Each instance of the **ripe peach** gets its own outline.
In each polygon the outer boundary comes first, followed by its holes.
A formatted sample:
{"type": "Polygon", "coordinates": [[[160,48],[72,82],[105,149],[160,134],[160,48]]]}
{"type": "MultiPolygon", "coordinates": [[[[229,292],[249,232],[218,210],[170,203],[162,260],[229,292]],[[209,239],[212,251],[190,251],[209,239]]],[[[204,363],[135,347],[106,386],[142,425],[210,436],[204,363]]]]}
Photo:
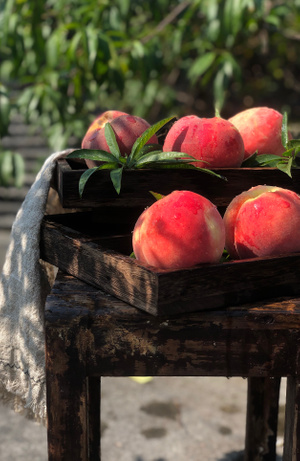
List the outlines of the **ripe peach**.
{"type": "MultiPolygon", "coordinates": [[[[244,160],[252,155],[257,151],[257,155],[266,154],[271,154],[280,156],[285,150],[282,144],[281,137],[281,129],[283,116],[277,111],[271,108],[265,107],[255,107],[243,111],[228,119],[240,132],[244,142],[245,150],[244,160]]],[[[290,139],[292,137],[289,132],[290,139]]]]}
{"type": "MultiPolygon", "coordinates": [[[[121,155],[130,154],[133,145],[137,138],[143,134],[146,129],[150,127],[150,125],[147,121],[140,117],[127,114],[114,116],[110,123],[115,133],[117,142],[121,155]]],[[[104,150],[109,152],[110,150],[106,141],[105,134],[105,130],[101,128],[95,130],[91,130],[90,137],[86,135],[82,144],[83,148],[104,150]]],[[[153,135],[147,143],[158,143],[158,139],[156,135],[153,135]]],[[[90,167],[100,164],[99,162],[87,160],[86,164],[90,167]]],[[[110,120],[106,120],[104,124],[110,120]]]]}
{"type": "Polygon", "coordinates": [[[137,259],[142,263],[162,269],[174,269],[191,267],[200,263],[215,263],[219,262],[223,252],[225,241],[224,223],[220,214],[215,205],[199,194],[189,191],[174,191],[168,195],[154,203],[141,214],[135,225],[132,238],[133,250],[137,259]]]}
{"type": "Polygon", "coordinates": [[[300,252],[300,196],[293,191],[274,186],[260,185],[251,188],[235,197],[228,206],[223,218],[225,227],[226,236],[225,247],[233,259],[240,259],[258,257],[263,257],[296,252],[300,252]]]}
{"type": "Polygon", "coordinates": [[[194,115],[189,115],[181,118],[172,126],[167,135],[163,147],[163,151],[177,151],[187,153],[200,160],[198,162],[194,162],[195,166],[205,168],[240,167],[244,157],[244,147],[242,138],[240,134],[233,124],[219,117],[209,118],[200,118],[194,115]]]}
{"type": "Polygon", "coordinates": [[[82,149],[91,149],[94,147],[90,147],[97,135],[100,129],[104,128],[105,124],[122,115],[129,115],[124,112],[119,111],[115,110],[109,110],[102,113],[98,116],[96,118],[91,124],[88,129],[82,141],[81,145],[82,149]]]}

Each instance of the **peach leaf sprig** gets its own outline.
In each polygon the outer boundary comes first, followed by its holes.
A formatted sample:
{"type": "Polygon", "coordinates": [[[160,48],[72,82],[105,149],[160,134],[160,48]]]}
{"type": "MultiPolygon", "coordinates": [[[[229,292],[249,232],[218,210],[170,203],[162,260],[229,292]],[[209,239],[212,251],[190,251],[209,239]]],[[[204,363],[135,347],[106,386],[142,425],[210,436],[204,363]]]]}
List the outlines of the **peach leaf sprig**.
{"type": "Polygon", "coordinates": [[[288,128],[288,117],[286,111],[283,116],[281,132],[281,136],[282,144],[285,149],[281,156],[270,154],[264,154],[258,155],[255,152],[253,155],[243,162],[242,167],[270,167],[277,168],[286,174],[290,177],[292,177],[292,169],[300,167],[299,155],[300,151],[300,139],[289,139],[288,128]]]}
{"type": "Polygon", "coordinates": [[[215,176],[221,179],[227,179],[208,168],[197,167],[191,163],[197,161],[195,158],[188,154],[173,151],[169,152],[163,152],[160,144],[147,144],[151,137],[171,121],[175,117],[168,117],[147,128],[142,135],[138,137],[132,147],[131,151],[128,155],[122,156],[117,141],[114,130],[109,122],[105,123],[104,132],[105,136],[110,152],[96,149],[77,149],[66,157],[69,159],[76,158],[94,160],[102,163],[98,166],[87,169],[81,176],[79,182],[79,194],[81,198],[88,179],[97,171],[104,170],[110,170],[110,177],[115,190],[119,195],[121,188],[122,175],[124,170],[151,168],[168,169],[191,169],[201,171],[215,176]]]}

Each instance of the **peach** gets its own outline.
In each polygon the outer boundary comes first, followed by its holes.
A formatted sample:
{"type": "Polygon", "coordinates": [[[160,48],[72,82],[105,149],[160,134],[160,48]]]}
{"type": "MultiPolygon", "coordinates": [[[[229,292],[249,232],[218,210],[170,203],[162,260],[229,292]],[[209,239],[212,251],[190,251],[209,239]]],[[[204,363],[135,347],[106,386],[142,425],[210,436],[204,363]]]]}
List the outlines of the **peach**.
{"type": "Polygon", "coordinates": [[[137,260],[142,263],[162,269],[174,269],[191,267],[201,263],[215,263],[219,262],[224,249],[225,239],[225,233],[223,220],[215,205],[203,196],[190,191],[174,191],[147,208],[139,217],[134,227],[132,239],[133,250],[137,260]]]}
{"type": "MultiPolygon", "coordinates": [[[[100,130],[105,127],[105,124],[122,115],[129,115],[126,113],[121,111],[113,110],[109,110],[102,113],[98,116],[96,118],[91,124],[86,132],[81,144],[81,149],[97,149],[97,147],[92,147],[97,137],[100,130]]],[[[96,162],[92,160],[86,159],[85,162],[89,169],[100,164],[100,162],[96,162]]]]}
{"type": "Polygon", "coordinates": [[[229,204],[223,217],[226,236],[225,247],[233,259],[239,259],[271,256],[296,252],[300,252],[300,196],[293,191],[275,186],[261,185],[251,188],[235,197],[229,204]]]}
{"type": "MultiPolygon", "coordinates": [[[[141,117],[140,117],[127,114],[114,117],[110,122],[111,125],[115,133],[116,138],[122,157],[130,153],[133,145],[137,138],[143,134],[146,129],[150,127],[149,123],[141,117]]],[[[105,130],[101,128],[95,130],[91,130],[89,137],[85,136],[84,140],[84,144],[82,143],[83,148],[104,150],[110,152],[105,136],[105,130]]],[[[85,161],[89,167],[99,165],[101,162],[90,160],[85,161]]],[[[156,135],[153,135],[147,143],[154,143],[158,144],[158,139],[156,135]]],[[[107,123],[108,119],[104,124],[107,123]]]]}
{"type": "Polygon", "coordinates": [[[244,146],[242,138],[240,134],[233,124],[219,117],[207,118],[200,118],[194,115],[189,115],[181,118],[171,127],[165,139],[163,147],[163,151],[174,151],[183,152],[192,156],[199,160],[193,165],[203,168],[213,168],[240,167],[244,157],[244,146]]]}
{"type": "MultiPolygon", "coordinates": [[[[244,160],[257,152],[257,155],[266,154],[271,154],[280,156],[285,150],[281,140],[282,114],[272,108],[264,107],[255,107],[243,111],[228,119],[240,132],[244,142],[245,150],[244,160]]],[[[291,133],[289,133],[289,137],[292,138],[291,133]]]]}
{"type": "Polygon", "coordinates": [[[122,115],[129,115],[124,112],[119,111],[115,110],[109,110],[102,113],[98,116],[96,118],[91,124],[88,129],[82,141],[81,145],[82,149],[90,149],[93,147],[90,147],[97,135],[100,129],[104,128],[105,124],[122,115]]]}

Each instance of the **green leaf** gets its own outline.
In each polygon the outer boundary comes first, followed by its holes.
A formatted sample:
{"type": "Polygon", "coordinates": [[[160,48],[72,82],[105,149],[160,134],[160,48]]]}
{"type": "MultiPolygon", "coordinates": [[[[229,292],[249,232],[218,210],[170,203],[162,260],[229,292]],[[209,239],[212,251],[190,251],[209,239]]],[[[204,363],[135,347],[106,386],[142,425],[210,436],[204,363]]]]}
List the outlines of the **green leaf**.
{"type": "Polygon", "coordinates": [[[207,52],[194,61],[188,73],[189,78],[194,82],[209,69],[215,60],[216,56],[216,52],[207,52]]]}
{"type": "Polygon", "coordinates": [[[245,161],[243,162],[242,167],[255,167],[263,166],[276,167],[277,163],[281,160],[281,157],[276,155],[270,154],[263,154],[259,155],[255,154],[254,155],[250,157],[245,161]]]}
{"type": "Polygon", "coordinates": [[[271,162],[271,163],[275,161],[275,162],[280,160],[280,156],[272,154],[262,154],[257,156],[257,161],[261,164],[267,164],[271,162]]]}
{"type": "Polygon", "coordinates": [[[138,168],[142,165],[147,163],[171,161],[170,160],[177,160],[175,161],[185,163],[186,161],[190,162],[198,160],[187,154],[179,152],[168,152],[158,151],[154,151],[147,154],[140,158],[135,162],[135,166],[138,168]]]}
{"type": "Polygon", "coordinates": [[[121,186],[121,182],[123,170],[123,167],[120,168],[116,169],[115,169],[110,172],[110,176],[114,187],[117,193],[120,194],[121,186]]]}
{"type": "Polygon", "coordinates": [[[249,168],[254,167],[259,165],[259,163],[257,161],[257,157],[258,157],[257,153],[255,153],[251,155],[251,156],[244,160],[241,166],[242,167],[249,168]]]}
{"type": "Polygon", "coordinates": [[[0,137],[5,136],[8,134],[8,130],[10,122],[10,113],[11,109],[10,104],[8,92],[6,88],[2,85],[0,83],[0,137]]]}
{"type": "Polygon", "coordinates": [[[291,148],[295,148],[300,147],[300,139],[290,139],[288,142],[288,143],[291,148]]]}
{"type": "Polygon", "coordinates": [[[151,152],[158,151],[162,152],[162,146],[159,144],[152,143],[148,143],[142,147],[135,159],[136,160],[141,157],[151,152]]]}
{"type": "Polygon", "coordinates": [[[117,142],[115,133],[110,123],[108,121],[105,125],[105,138],[111,153],[117,159],[119,159],[121,155],[119,147],[117,142]]]}
{"type": "Polygon", "coordinates": [[[11,182],[13,173],[12,156],[12,152],[8,151],[5,151],[0,154],[0,185],[4,186],[8,186],[11,182]]]}
{"type": "Polygon", "coordinates": [[[136,157],[144,146],[158,130],[175,117],[173,116],[164,119],[151,126],[139,137],[137,139],[133,145],[131,153],[129,157],[129,165],[131,166],[136,157]]]}
{"type": "Polygon", "coordinates": [[[22,187],[23,183],[24,183],[25,171],[25,163],[23,157],[18,153],[14,153],[12,158],[13,162],[13,172],[14,186],[18,188],[22,187]]]}
{"type": "Polygon", "coordinates": [[[227,178],[209,169],[205,168],[196,167],[196,166],[189,163],[175,163],[177,162],[171,163],[158,163],[156,162],[152,164],[148,164],[147,166],[154,169],[190,169],[206,173],[216,177],[223,180],[227,181],[227,178]]]}
{"type": "Polygon", "coordinates": [[[87,169],[81,176],[79,182],[79,193],[80,197],[82,197],[84,189],[88,180],[91,176],[93,174],[97,171],[104,170],[114,170],[118,168],[118,163],[116,162],[107,162],[107,163],[100,165],[100,166],[87,169]]]}
{"type": "Polygon", "coordinates": [[[76,158],[93,160],[97,161],[110,162],[116,162],[117,159],[112,153],[101,150],[100,150],[79,149],[67,155],[67,158],[76,158]]]}
{"type": "Polygon", "coordinates": [[[291,170],[292,166],[293,158],[291,158],[287,161],[289,162],[280,162],[277,164],[277,168],[285,173],[291,178],[292,178],[291,170]]]}
{"type": "Polygon", "coordinates": [[[294,147],[290,148],[281,154],[283,158],[284,156],[285,158],[288,157],[288,158],[293,157],[294,153],[294,147]]]}
{"type": "Polygon", "coordinates": [[[216,106],[215,108],[215,117],[221,118],[220,112],[218,108],[216,106]]]}
{"type": "Polygon", "coordinates": [[[82,198],[83,192],[85,187],[88,180],[91,176],[93,174],[98,170],[98,167],[94,167],[94,168],[87,169],[81,176],[79,182],[79,194],[80,198],[82,198]]]}
{"type": "Polygon", "coordinates": [[[223,20],[224,32],[227,39],[230,38],[227,45],[231,45],[234,43],[234,39],[243,26],[242,17],[243,10],[245,6],[244,2],[240,0],[226,0],[223,15],[223,20]]]}
{"type": "Polygon", "coordinates": [[[221,257],[221,261],[219,262],[226,262],[232,259],[230,255],[226,249],[224,249],[221,257]]]}
{"type": "Polygon", "coordinates": [[[150,193],[157,201],[165,197],[165,196],[159,193],[157,193],[153,191],[149,191],[150,193]]]}
{"type": "Polygon", "coordinates": [[[281,134],[282,143],[285,149],[288,149],[288,144],[289,140],[288,133],[288,129],[287,125],[288,123],[288,119],[287,112],[284,112],[282,121],[281,134]]]}
{"type": "Polygon", "coordinates": [[[7,150],[0,152],[0,185],[6,187],[10,186],[19,187],[23,186],[25,166],[23,158],[20,154],[7,150]]]}
{"type": "Polygon", "coordinates": [[[88,47],[88,56],[90,67],[91,68],[92,68],[95,62],[97,56],[98,46],[98,36],[97,32],[92,26],[88,26],[87,28],[86,26],[86,31],[88,47]]]}
{"type": "Polygon", "coordinates": [[[218,71],[213,82],[214,106],[215,105],[216,110],[221,111],[222,108],[224,104],[225,99],[226,83],[226,77],[225,66],[222,66],[218,71]]]}

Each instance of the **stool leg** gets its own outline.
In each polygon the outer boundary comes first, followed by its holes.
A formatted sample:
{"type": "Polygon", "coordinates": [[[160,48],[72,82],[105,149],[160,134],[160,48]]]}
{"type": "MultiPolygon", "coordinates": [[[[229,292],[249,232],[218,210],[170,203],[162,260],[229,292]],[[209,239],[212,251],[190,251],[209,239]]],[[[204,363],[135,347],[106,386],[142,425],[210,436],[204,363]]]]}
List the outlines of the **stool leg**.
{"type": "Polygon", "coordinates": [[[288,377],[287,380],[286,406],[285,419],[285,427],[284,446],[283,461],[300,461],[300,379],[295,377],[288,377]]]}
{"type": "Polygon", "coordinates": [[[75,348],[73,350],[71,367],[68,352],[68,337],[61,331],[59,335],[56,330],[46,333],[46,377],[47,393],[48,439],[48,461],[88,461],[87,397],[88,391],[87,392],[88,381],[85,375],[85,368],[78,352],[75,348]]]}
{"type": "Polygon", "coordinates": [[[101,433],[101,378],[93,377],[88,377],[88,409],[87,413],[88,417],[88,433],[89,455],[89,459],[94,461],[95,460],[100,461],[101,443],[100,435],[101,433]]]}
{"type": "Polygon", "coordinates": [[[280,378],[254,378],[248,378],[247,416],[246,425],[245,461],[276,461],[276,450],[277,428],[280,384],[280,378]]]}

